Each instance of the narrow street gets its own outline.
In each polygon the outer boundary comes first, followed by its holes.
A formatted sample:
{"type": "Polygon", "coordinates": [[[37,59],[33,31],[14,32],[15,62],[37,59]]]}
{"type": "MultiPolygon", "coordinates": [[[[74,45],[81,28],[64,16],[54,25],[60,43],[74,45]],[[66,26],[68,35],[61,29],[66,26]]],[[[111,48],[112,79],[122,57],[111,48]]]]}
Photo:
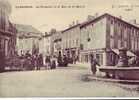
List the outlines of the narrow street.
{"type": "Polygon", "coordinates": [[[83,80],[83,76],[89,73],[89,70],[86,68],[75,66],[69,66],[71,67],[63,68],[58,68],[54,70],[50,70],[32,71],[16,72],[12,72],[0,73],[0,96],[3,97],[25,97],[23,96],[32,97],[40,97],[38,96],[45,97],[68,97],[72,96],[73,97],[78,97],[93,96],[98,97],[103,96],[103,97],[107,96],[114,97],[120,96],[120,97],[139,96],[139,92],[135,91],[126,90],[113,83],[108,83],[97,81],[85,81],[83,80]]]}

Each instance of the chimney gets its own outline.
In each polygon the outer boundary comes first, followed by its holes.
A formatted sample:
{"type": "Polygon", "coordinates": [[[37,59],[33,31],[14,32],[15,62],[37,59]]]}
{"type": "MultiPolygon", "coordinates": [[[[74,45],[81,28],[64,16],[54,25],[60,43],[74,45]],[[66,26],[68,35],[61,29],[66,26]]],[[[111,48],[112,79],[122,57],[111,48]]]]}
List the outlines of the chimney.
{"type": "Polygon", "coordinates": [[[119,16],[120,19],[122,19],[122,16],[119,16]]]}
{"type": "Polygon", "coordinates": [[[133,22],[133,24],[137,24],[136,19],[134,19],[133,22]]]}
{"type": "Polygon", "coordinates": [[[51,34],[55,34],[56,33],[56,29],[54,28],[52,28],[50,32],[51,34]]]}
{"type": "Polygon", "coordinates": [[[98,17],[99,14],[97,13],[95,13],[95,18],[98,17]]]}
{"type": "Polygon", "coordinates": [[[76,24],[79,24],[79,22],[80,21],[76,20],[76,24]]]}
{"type": "Polygon", "coordinates": [[[130,19],[130,23],[136,25],[138,25],[136,19],[132,19],[131,21],[130,19]]]}
{"type": "Polygon", "coordinates": [[[70,25],[69,23],[69,27],[72,27],[71,23],[70,25]]]}
{"type": "Polygon", "coordinates": [[[72,24],[73,27],[75,25],[75,21],[73,21],[72,24]]]}
{"type": "Polygon", "coordinates": [[[47,34],[49,33],[45,32],[45,36],[49,35],[47,34]]]}
{"type": "Polygon", "coordinates": [[[87,21],[90,21],[94,19],[95,17],[91,15],[89,15],[88,14],[87,21]]]}

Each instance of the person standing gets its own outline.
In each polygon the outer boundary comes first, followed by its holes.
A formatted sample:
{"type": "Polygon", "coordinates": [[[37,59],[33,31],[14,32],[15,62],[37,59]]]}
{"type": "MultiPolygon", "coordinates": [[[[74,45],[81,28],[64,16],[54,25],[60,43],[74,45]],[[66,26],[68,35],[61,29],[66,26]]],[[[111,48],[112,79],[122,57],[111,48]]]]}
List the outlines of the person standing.
{"type": "Polygon", "coordinates": [[[39,56],[39,66],[42,67],[43,67],[43,55],[41,53],[39,56]]]}
{"type": "Polygon", "coordinates": [[[67,67],[68,65],[68,59],[66,55],[63,55],[63,63],[64,67],[67,67]]]}
{"type": "Polygon", "coordinates": [[[77,56],[75,54],[73,57],[73,63],[76,64],[77,56]]]}
{"type": "Polygon", "coordinates": [[[90,55],[91,65],[91,70],[93,75],[95,75],[97,70],[96,67],[96,65],[100,66],[100,65],[94,57],[94,55],[92,54],[90,55]]]}
{"type": "Polygon", "coordinates": [[[3,52],[2,51],[1,49],[0,51],[0,72],[3,72],[5,68],[5,56],[3,52]]]}
{"type": "Polygon", "coordinates": [[[53,57],[52,55],[51,62],[51,69],[56,69],[56,59],[57,61],[55,54],[53,57]]]}
{"type": "Polygon", "coordinates": [[[58,59],[57,60],[59,68],[61,65],[62,67],[62,59],[61,52],[59,52],[58,59]]]}
{"type": "Polygon", "coordinates": [[[31,60],[32,70],[35,69],[35,55],[33,54],[31,58],[31,60]]]}
{"type": "Polygon", "coordinates": [[[35,64],[36,70],[40,70],[39,63],[39,55],[37,53],[35,59],[35,64]]]}
{"type": "Polygon", "coordinates": [[[25,55],[25,58],[31,57],[30,51],[28,50],[25,55]]]}
{"type": "Polygon", "coordinates": [[[49,69],[51,63],[50,58],[50,56],[46,56],[45,60],[46,68],[47,69],[49,69]]]}

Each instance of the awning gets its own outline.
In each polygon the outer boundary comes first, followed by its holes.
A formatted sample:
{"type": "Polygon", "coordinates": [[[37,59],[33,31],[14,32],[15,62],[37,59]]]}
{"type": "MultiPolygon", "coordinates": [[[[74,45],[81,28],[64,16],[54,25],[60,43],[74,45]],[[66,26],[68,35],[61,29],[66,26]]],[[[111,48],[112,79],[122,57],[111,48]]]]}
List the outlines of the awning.
{"type": "MultiPolygon", "coordinates": [[[[130,51],[127,51],[127,56],[132,57],[136,57],[136,55],[130,51]]],[[[118,56],[119,54],[119,50],[117,49],[112,49],[112,51],[116,53],[118,56]]]]}

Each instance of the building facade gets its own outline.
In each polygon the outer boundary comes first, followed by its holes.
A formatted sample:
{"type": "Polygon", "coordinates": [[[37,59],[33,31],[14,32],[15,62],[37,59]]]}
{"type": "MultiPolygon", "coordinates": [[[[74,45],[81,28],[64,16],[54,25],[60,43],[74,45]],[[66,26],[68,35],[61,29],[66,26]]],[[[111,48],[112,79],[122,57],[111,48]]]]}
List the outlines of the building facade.
{"type": "Polygon", "coordinates": [[[61,31],[56,31],[55,35],[54,33],[53,36],[53,47],[54,55],[57,55],[58,57],[59,52],[62,52],[62,35],[61,31]]]}
{"type": "Polygon", "coordinates": [[[71,57],[78,56],[79,56],[80,44],[80,24],[76,24],[78,25],[75,25],[66,29],[62,31],[62,50],[63,54],[68,55],[66,56],[73,58],[71,57]]]}
{"type": "Polygon", "coordinates": [[[59,56],[57,55],[59,54],[57,53],[62,52],[62,32],[60,31],[55,30],[57,29],[53,29],[50,31],[51,37],[51,55],[59,56]]]}
{"type": "Polygon", "coordinates": [[[48,57],[51,53],[51,34],[46,34],[40,38],[39,41],[39,53],[43,54],[45,57],[47,55],[48,57]]]}
{"type": "Polygon", "coordinates": [[[11,12],[11,6],[8,2],[7,0],[2,1],[4,0],[0,1],[0,50],[1,54],[0,55],[2,54],[7,58],[14,56],[15,54],[16,38],[16,33],[17,31],[14,25],[14,24],[11,23],[9,19],[9,16],[11,12]]]}
{"type": "Polygon", "coordinates": [[[138,37],[139,33],[139,29],[138,27],[123,20],[121,18],[115,17],[109,14],[105,14],[103,15],[98,17],[93,19],[93,20],[82,24],[80,27],[81,31],[81,42],[82,48],[80,58],[81,61],[89,62],[89,56],[92,52],[96,58],[97,58],[99,63],[102,65],[116,65],[118,60],[118,49],[122,47],[127,48],[128,52],[126,53],[130,56],[135,56],[135,54],[133,54],[139,50],[139,42],[138,37]]]}
{"type": "Polygon", "coordinates": [[[18,54],[21,55],[21,53],[25,54],[28,50],[31,54],[39,53],[39,40],[41,36],[41,33],[33,27],[30,25],[26,25],[16,24],[16,27],[18,31],[17,36],[17,40],[16,38],[17,43],[16,46],[18,54]]]}

